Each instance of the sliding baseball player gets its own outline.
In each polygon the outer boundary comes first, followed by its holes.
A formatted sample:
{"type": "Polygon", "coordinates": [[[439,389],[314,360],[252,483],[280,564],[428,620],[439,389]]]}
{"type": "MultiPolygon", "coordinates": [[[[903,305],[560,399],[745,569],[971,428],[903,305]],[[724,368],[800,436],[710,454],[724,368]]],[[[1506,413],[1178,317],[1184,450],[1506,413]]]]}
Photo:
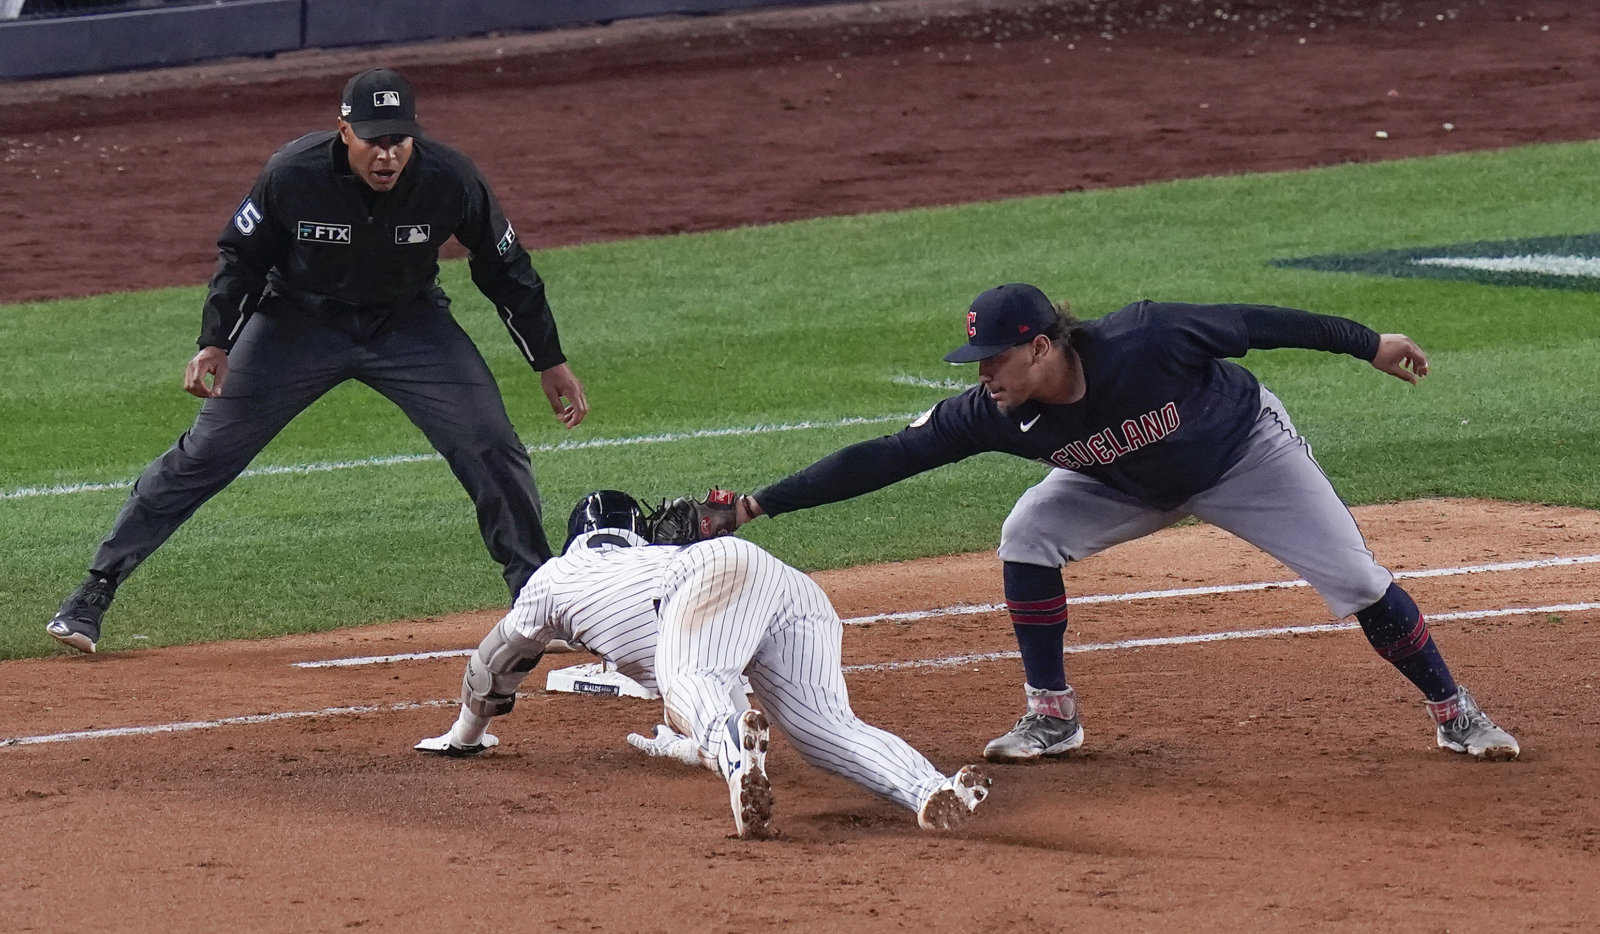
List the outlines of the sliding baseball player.
{"type": "Polygon", "coordinates": [[[809,764],[836,773],[915,812],[923,829],[946,830],[958,825],[988,794],[990,779],[975,765],[945,776],[903,739],[862,721],[851,708],[841,669],[842,622],[819,585],[751,542],[725,535],[680,547],[651,545],[651,529],[636,501],[614,490],[586,495],[571,515],[566,552],[542,566],[522,590],[510,612],[488,633],[467,663],[458,718],[448,733],[416,744],[419,751],[452,756],[475,755],[499,742],[487,729],[492,718],[511,711],[517,690],[553,639],[583,646],[664,699],[665,720],[650,737],[632,733],[628,742],[646,753],[708,768],[727,780],[737,836],[758,839],[773,837],[771,786],[765,768],[771,721],[809,764]],[[749,679],[758,706],[748,705],[741,675],[749,679]]]}

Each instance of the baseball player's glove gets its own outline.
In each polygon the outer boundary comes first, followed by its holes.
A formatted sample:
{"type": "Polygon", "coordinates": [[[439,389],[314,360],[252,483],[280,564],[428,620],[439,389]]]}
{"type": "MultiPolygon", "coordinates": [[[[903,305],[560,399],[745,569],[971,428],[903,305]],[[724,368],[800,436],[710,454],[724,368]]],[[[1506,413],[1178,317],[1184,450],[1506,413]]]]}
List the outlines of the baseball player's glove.
{"type": "Polygon", "coordinates": [[[686,545],[734,532],[738,526],[736,507],[737,494],[729,490],[711,489],[703,501],[688,496],[680,497],[669,502],[664,500],[657,510],[646,517],[652,543],[660,545],[686,545]]]}

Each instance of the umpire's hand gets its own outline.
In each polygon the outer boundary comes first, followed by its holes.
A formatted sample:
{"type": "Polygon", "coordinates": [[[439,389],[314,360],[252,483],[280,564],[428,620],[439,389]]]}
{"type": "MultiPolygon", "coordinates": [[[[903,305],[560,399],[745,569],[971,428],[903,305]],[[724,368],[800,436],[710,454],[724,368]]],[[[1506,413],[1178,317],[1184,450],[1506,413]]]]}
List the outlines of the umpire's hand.
{"type": "Polygon", "coordinates": [[[562,363],[540,372],[542,389],[558,419],[569,429],[575,427],[584,420],[589,408],[582,384],[566,363],[562,363]]]}
{"type": "Polygon", "coordinates": [[[227,352],[218,347],[211,346],[202,348],[188,363],[185,370],[184,387],[187,392],[203,399],[221,395],[228,368],[227,352]],[[204,380],[207,375],[212,376],[209,387],[204,380]]]}

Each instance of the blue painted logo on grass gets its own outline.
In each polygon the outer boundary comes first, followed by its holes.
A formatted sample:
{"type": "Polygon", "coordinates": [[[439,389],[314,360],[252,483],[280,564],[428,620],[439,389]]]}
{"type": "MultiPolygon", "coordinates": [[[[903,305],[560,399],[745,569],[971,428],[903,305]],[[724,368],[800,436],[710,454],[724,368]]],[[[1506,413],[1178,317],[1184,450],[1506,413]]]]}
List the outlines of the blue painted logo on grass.
{"type": "Polygon", "coordinates": [[[1315,256],[1271,261],[1272,266],[1397,277],[1415,277],[1472,282],[1489,285],[1592,291],[1600,291],[1600,232],[1526,239],[1473,242],[1443,246],[1315,256]]]}

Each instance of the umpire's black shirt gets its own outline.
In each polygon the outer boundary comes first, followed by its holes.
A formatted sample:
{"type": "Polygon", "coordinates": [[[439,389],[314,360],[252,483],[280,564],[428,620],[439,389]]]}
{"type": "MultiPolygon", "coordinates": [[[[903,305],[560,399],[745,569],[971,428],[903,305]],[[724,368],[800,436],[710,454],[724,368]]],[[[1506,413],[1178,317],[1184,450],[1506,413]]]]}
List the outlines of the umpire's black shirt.
{"type": "Polygon", "coordinates": [[[346,148],[335,131],[308,134],[275,152],[218,240],[219,260],[204,307],[199,345],[230,349],[246,319],[260,307],[265,313],[309,315],[359,339],[380,332],[393,318],[449,305],[437,282],[439,249],[452,234],[469,252],[472,281],[494,305],[520,351],[538,371],[565,362],[543,284],[484,178],[466,155],[430,139],[414,138],[412,155],[392,191],[377,193],[350,170],[346,148]]]}

